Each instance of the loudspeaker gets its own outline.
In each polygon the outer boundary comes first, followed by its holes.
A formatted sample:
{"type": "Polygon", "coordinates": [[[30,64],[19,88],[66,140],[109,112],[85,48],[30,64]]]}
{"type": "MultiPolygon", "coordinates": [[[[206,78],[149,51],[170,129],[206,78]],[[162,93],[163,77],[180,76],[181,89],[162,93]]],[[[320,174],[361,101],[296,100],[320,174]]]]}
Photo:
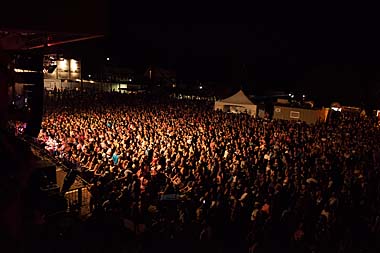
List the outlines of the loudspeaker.
{"type": "Polygon", "coordinates": [[[57,184],[56,173],[56,166],[54,163],[44,160],[40,160],[33,162],[33,178],[34,184],[38,185],[39,188],[46,188],[48,185],[52,185],[57,184]]]}
{"type": "Polygon", "coordinates": [[[46,196],[51,197],[49,196],[59,195],[60,193],[60,187],[56,184],[51,184],[49,185],[45,186],[47,187],[42,187],[40,190],[45,193],[46,196]]]}
{"type": "Polygon", "coordinates": [[[57,67],[57,65],[52,65],[50,66],[49,66],[47,71],[49,72],[47,73],[51,73],[50,74],[54,72],[54,71],[57,67]]]}
{"type": "MultiPolygon", "coordinates": [[[[41,128],[42,119],[43,115],[43,84],[44,83],[40,84],[36,83],[38,84],[32,86],[28,86],[26,93],[30,110],[26,127],[25,134],[32,137],[37,137],[39,132],[41,128]]],[[[40,78],[40,76],[36,76],[35,78],[40,78]]],[[[43,80],[41,77],[41,82],[43,82],[43,80]]]]}

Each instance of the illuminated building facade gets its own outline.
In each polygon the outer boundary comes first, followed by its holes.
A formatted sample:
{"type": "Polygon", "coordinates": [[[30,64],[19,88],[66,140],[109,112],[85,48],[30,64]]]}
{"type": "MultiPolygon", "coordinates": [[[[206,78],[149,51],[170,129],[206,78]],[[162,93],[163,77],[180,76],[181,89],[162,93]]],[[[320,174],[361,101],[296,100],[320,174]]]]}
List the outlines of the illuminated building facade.
{"type": "Polygon", "coordinates": [[[44,88],[48,90],[59,89],[73,89],[80,88],[82,83],[81,64],[80,60],[72,59],[67,59],[55,54],[44,55],[44,88]]]}

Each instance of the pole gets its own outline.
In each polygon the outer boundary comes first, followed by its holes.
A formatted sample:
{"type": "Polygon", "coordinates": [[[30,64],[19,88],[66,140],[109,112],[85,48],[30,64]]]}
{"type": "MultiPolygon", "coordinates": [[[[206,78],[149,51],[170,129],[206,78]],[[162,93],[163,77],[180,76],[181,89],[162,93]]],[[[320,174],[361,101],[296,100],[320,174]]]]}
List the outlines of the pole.
{"type": "Polygon", "coordinates": [[[78,191],[78,208],[79,214],[81,213],[82,201],[82,189],[84,188],[79,188],[78,191]]]}
{"type": "Polygon", "coordinates": [[[79,63],[80,69],[80,82],[81,92],[83,92],[83,85],[82,70],[82,59],[80,59],[80,65],[79,63]]]}
{"type": "Polygon", "coordinates": [[[8,87],[9,71],[8,66],[10,62],[10,60],[9,56],[4,53],[1,53],[0,58],[0,129],[1,131],[6,130],[8,119],[8,87]]]}

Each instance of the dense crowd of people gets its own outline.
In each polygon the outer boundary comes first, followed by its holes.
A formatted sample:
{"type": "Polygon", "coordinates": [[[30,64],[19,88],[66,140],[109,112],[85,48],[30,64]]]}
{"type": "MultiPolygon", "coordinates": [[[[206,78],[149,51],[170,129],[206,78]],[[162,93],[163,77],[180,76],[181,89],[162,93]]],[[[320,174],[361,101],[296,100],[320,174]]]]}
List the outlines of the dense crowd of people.
{"type": "MultiPolygon", "coordinates": [[[[49,100],[38,139],[39,143],[54,156],[71,165],[90,183],[92,220],[112,217],[122,228],[128,228],[140,237],[142,253],[161,246],[165,249],[175,242],[181,242],[180,249],[189,252],[201,249],[213,252],[335,252],[375,252],[380,249],[379,239],[380,233],[380,176],[379,172],[380,130],[376,121],[370,118],[343,112],[337,118],[311,125],[301,122],[296,122],[254,118],[245,114],[231,114],[213,110],[211,102],[175,99],[113,93],[95,93],[90,96],[78,95],[74,93],[64,99],[53,97],[49,100]]],[[[104,233],[113,233],[108,225],[104,233]]]]}

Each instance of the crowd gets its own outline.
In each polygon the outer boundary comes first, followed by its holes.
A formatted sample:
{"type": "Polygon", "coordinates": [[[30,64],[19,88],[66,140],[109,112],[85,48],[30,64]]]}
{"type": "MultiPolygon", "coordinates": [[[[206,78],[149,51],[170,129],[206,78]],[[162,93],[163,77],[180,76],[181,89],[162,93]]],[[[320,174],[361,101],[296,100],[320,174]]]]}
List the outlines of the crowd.
{"type": "MultiPolygon", "coordinates": [[[[111,216],[115,223],[134,232],[141,241],[140,251],[147,252],[179,242],[177,250],[192,252],[201,249],[213,252],[310,252],[377,252],[380,248],[379,238],[380,234],[380,176],[379,172],[380,130],[373,119],[345,113],[327,123],[321,122],[311,126],[306,123],[254,118],[244,114],[228,114],[218,111],[213,111],[211,102],[191,100],[164,99],[152,96],[130,95],[114,93],[99,93],[86,96],[75,94],[52,101],[47,107],[38,139],[39,143],[53,155],[71,165],[90,183],[92,219],[96,220],[111,216]]],[[[112,233],[110,226],[106,226],[104,233],[112,233]]]]}

